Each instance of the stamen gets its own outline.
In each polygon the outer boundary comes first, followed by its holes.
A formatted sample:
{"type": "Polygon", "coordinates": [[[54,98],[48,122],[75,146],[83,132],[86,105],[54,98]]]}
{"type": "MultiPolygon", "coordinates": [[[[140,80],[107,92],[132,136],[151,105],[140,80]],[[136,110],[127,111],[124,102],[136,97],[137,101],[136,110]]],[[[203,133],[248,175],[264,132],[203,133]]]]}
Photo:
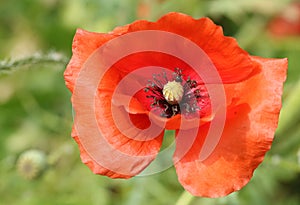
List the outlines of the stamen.
{"type": "Polygon", "coordinates": [[[201,94],[201,90],[197,89],[198,83],[194,80],[193,80],[188,76],[186,81],[184,81],[181,69],[175,67],[175,73],[174,71],[173,76],[170,80],[164,70],[161,74],[152,74],[153,81],[149,80],[146,88],[143,90],[150,93],[146,97],[152,100],[150,107],[160,113],[160,116],[163,117],[169,118],[178,114],[182,114],[187,115],[200,111],[200,107],[198,105],[203,96],[201,94]]]}

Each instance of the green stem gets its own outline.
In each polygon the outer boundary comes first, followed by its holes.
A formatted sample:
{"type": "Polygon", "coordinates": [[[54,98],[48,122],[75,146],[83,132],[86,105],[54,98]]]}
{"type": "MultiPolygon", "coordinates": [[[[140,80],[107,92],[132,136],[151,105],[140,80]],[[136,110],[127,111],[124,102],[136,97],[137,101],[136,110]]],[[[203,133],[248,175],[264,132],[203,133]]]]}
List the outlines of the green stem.
{"type": "Polygon", "coordinates": [[[7,73],[13,71],[17,69],[31,66],[36,65],[49,63],[60,64],[64,64],[64,66],[67,62],[67,58],[62,55],[58,53],[52,52],[51,52],[47,54],[40,54],[38,53],[28,57],[16,60],[8,60],[0,61],[0,74],[5,73],[7,73]]]}
{"type": "Polygon", "coordinates": [[[295,126],[300,119],[300,108],[299,110],[300,96],[299,94],[300,90],[300,80],[299,80],[289,95],[285,100],[282,107],[279,118],[279,122],[278,127],[276,131],[276,135],[279,136],[285,136],[285,134],[295,126]]]}
{"type": "Polygon", "coordinates": [[[194,198],[195,197],[186,191],[184,191],[181,195],[177,201],[175,205],[189,205],[192,201],[194,198]]]}
{"type": "Polygon", "coordinates": [[[298,172],[300,172],[300,164],[295,160],[296,161],[289,160],[284,157],[274,156],[270,157],[267,157],[265,161],[270,164],[274,166],[274,165],[278,167],[282,167],[282,168],[290,170],[297,173],[298,172]],[[278,157],[277,159],[274,157],[278,157]]]}
{"type": "Polygon", "coordinates": [[[288,131],[285,131],[288,133],[284,136],[278,136],[278,138],[275,138],[275,140],[272,146],[271,153],[275,153],[283,155],[288,154],[292,151],[293,151],[299,147],[300,140],[299,135],[300,137],[300,127],[297,127],[297,124],[296,126],[288,131]]]}

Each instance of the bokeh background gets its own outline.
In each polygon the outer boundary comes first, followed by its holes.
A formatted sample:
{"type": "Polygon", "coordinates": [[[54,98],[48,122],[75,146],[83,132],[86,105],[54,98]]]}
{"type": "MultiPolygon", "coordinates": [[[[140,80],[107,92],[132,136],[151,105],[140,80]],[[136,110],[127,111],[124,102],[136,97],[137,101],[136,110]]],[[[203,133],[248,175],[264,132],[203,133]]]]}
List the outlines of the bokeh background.
{"type": "MultiPolygon", "coordinates": [[[[258,204],[293,205],[300,205],[300,2],[288,0],[121,0],[0,0],[0,205],[36,205],[40,204],[81,205],[167,205],[173,204],[238,205],[258,204]],[[180,11],[196,18],[207,16],[223,27],[225,34],[235,37],[243,49],[247,50],[250,54],[276,58],[288,57],[289,61],[288,77],[284,87],[283,106],[279,125],[272,148],[268,153],[264,161],[255,172],[249,184],[240,191],[219,199],[193,198],[186,194],[178,181],[174,168],[146,177],[138,177],[128,180],[113,180],[106,177],[94,175],[80,160],[77,146],[70,136],[72,121],[72,111],[69,92],[64,85],[63,71],[71,55],[72,38],[77,27],[96,32],[107,32],[119,25],[127,24],[139,19],[156,20],[168,11],[180,11]]],[[[172,137],[167,135],[167,144],[172,137]]]]}

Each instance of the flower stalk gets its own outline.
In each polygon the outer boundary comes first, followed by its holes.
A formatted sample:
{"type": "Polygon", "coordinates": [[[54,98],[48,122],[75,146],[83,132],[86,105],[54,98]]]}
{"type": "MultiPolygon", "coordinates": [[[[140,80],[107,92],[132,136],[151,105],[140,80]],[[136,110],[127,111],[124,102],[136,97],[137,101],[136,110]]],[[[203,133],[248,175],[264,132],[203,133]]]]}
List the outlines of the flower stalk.
{"type": "Polygon", "coordinates": [[[175,205],[188,205],[193,201],[194,197],[193,195],[192,195],[188,192],[187,191],[183,191],[183,192],[177,201],[175,205]]]}
{"type": "Polygon", "coordinates": [[[294,126],[295,126],[298,121],[299,123],[300,117],[300,112],[299,108],[300,98],[299,92],[300,94],[300,81],[298,81],[293,90],[292,90],[287,98],[284,103],[279,117],[279,124],[276,133],[279,137],[283,135],[290,129],[294,126]]]}
{"type": "Polygon", "coordinates": [[[0,74],[6,74],[14,71],[20,69],[42,64],[57,64],[66,65],[67,63],[67,58],[64,56],[58,53],[54,52],[49,52],[51,53],[45,54],[37,53],[32,55],[25,58],[14,60],[13,59],[0,61],[0,74]]]}

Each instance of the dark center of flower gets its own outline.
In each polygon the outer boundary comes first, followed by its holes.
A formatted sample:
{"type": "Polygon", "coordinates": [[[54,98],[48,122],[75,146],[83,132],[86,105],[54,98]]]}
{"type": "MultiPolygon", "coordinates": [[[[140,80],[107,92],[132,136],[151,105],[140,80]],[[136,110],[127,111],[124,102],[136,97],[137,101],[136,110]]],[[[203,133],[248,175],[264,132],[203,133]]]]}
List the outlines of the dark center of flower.
{"type": "Polygon", "coordinates": [[[178,114],[189,115],[194,114],[200,110],[198,103],[201,97],[200,91],[201,90],[197,89],[198,84],[195,80],[191,80],[188,76],[186,80],[183,79],[182,70],[178,68],[176,68],[173,74],[172,78],[168,78],[166,73],[162,71],[162,74],[153,74],[153,80],[149,80],[149,83],[143,91],[148,92],[147,98],[152,99],[151,107],[156,110],[153,111],[158,111],[161,117],[169,118],[178,114]]]}

